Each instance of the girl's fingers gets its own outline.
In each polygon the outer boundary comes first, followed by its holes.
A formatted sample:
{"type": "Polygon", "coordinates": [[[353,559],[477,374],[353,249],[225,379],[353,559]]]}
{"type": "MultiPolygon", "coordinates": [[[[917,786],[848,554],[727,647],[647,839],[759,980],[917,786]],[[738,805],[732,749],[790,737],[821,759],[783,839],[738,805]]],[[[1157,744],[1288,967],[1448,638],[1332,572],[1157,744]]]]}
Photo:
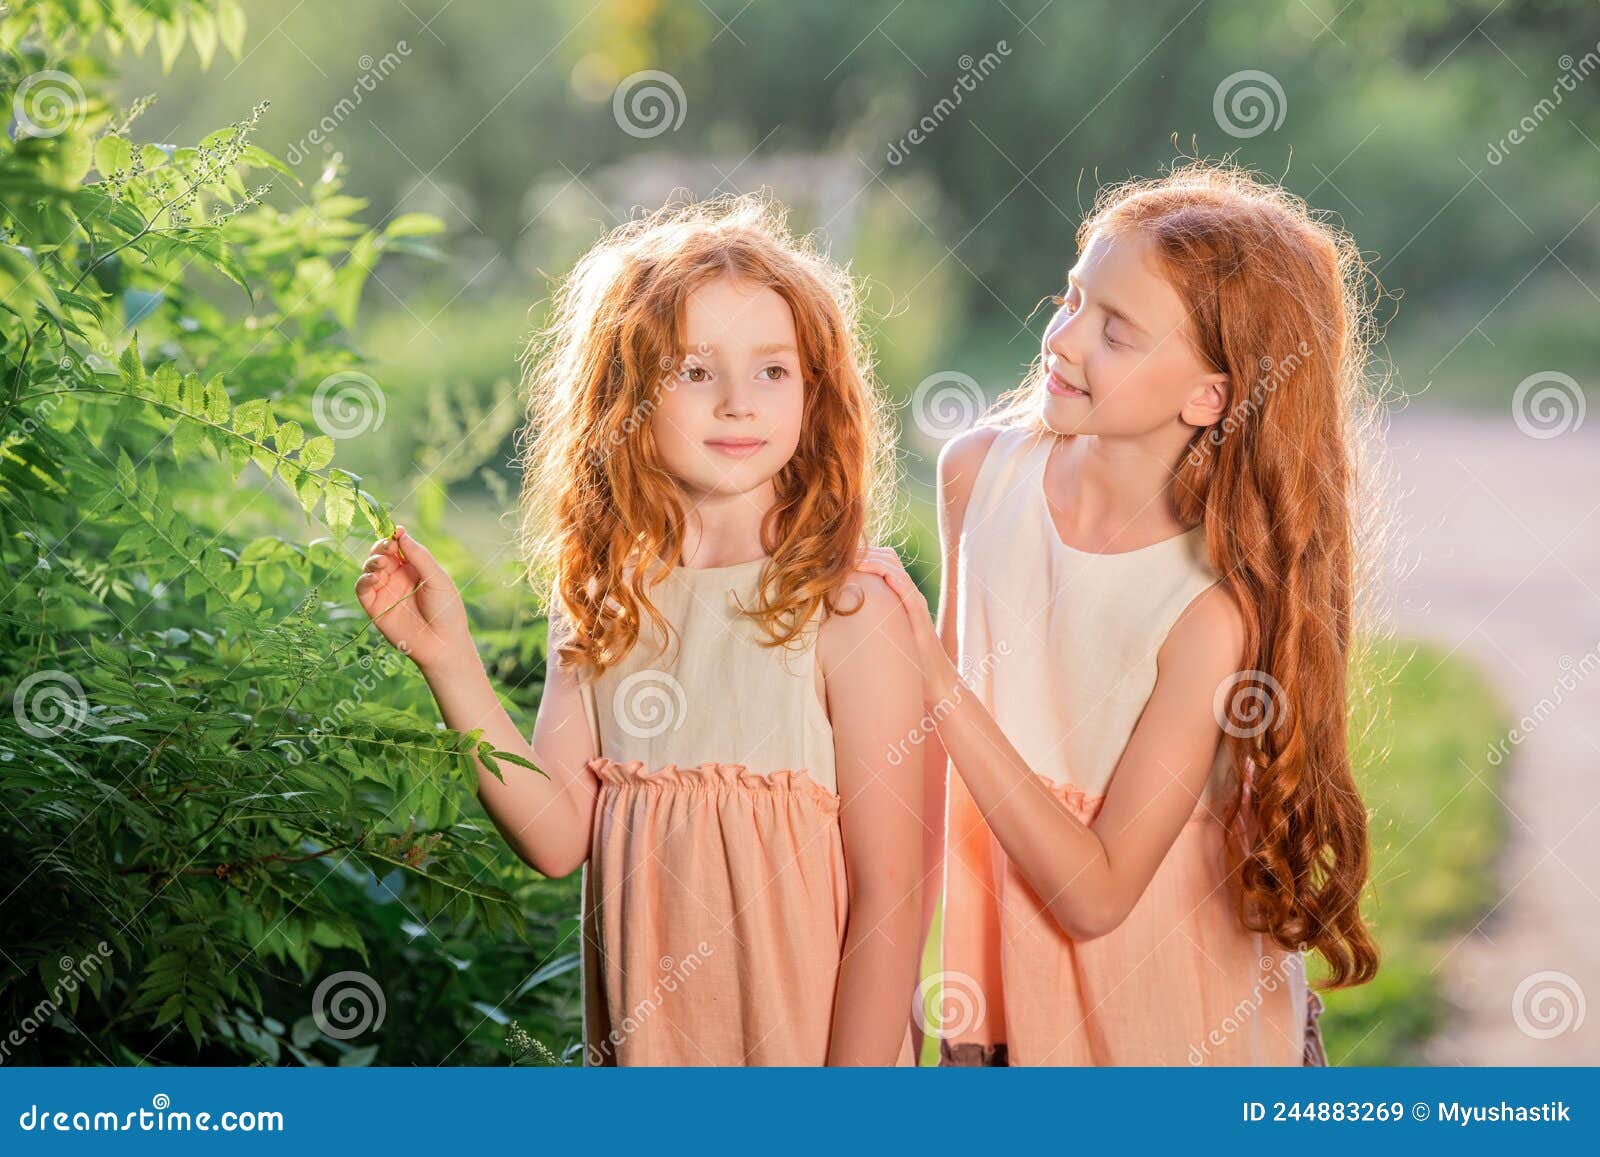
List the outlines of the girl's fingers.
{"type": "Polygon", "coordinates": [[[396,545],[401,556],[415,568],[424,581],[443,585],[449,582],[448,576],[429,550],[406,532],[403,527],[396,527],[396,545]]]}
{"type": "Polygon", "coordinates": [[[857,569],[867,573],[877,574],[898,588],[901,583],[911,583],[910,577],[898,563],[891,563],[886,560],[870,559],[858,564],[857,569]]]}

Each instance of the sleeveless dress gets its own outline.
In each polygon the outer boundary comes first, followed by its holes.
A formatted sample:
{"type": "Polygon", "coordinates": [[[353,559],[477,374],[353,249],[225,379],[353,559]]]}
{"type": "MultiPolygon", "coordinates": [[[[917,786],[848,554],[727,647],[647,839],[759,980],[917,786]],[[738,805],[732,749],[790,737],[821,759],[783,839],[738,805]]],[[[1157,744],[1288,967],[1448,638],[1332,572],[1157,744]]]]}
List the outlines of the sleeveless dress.
{"type": "MultiPolygon", "coordinates": [[[[598,756],[586,765],[600,783],[583,883],[585,1055],[586,1065],[824,1065],[827,1057],[837,979],[846,933],[849,895],[839,817],[832,728],[815,684],[815,645],[821,611],[802,634],[803,648],[764,647],[758,628],[737,610],[755,606],[765,557],[727,567],[673,569],[649,594],[677,634],[670,645],[646,623],[645,636],[619,664],[580,685],[598,756]]],[[[912,1064],[909,1027],[899,1063],[912,1064]]]]}
{"type": "MultiPolygon", "coordinates": [[[[1307,986],[1303,958],[1242,927],[1225,886],[1221,818],[1233,778],[1231,762],[1222,749],[1191,817],[1125,921],[1107,935],[1078,943],[1062,932],[994,838],[959,775],[947,768],[947,815],[939,1036],[945,1065],[1292,1065],[1325,1063],[1315,1022],[1322,1002],[1307,986]]],[[[1056,434],[1009,427],[994,438],[975,481],[961,529],[958,619],[960,669],[1024,760],[1082,822],[1093,825],[1120,756],[1155,684],[1157,651],[1185,606],[1214,583],[1201,527],[1137,550],[1108,555],[1082,551],[1061,542],[1043,489],[1044,471],[1056,434]]]]}

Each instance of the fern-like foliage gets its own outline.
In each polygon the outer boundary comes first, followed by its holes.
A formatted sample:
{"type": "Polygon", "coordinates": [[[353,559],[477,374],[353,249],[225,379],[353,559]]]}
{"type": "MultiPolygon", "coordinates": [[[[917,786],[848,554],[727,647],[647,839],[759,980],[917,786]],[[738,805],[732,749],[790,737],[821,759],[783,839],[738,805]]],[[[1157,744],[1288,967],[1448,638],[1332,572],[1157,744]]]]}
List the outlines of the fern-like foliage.
{"type": "Polygon", "coordinates": [[[309,185],[251,141],[265,103],[190,146],[138,143],[135,125],[148,100],[114,111],[96,91],[101,59],[155,44],[169,69],[190,45],[203,67],[219,48],[240,55],[245,21],[235,0],[40,0],[0,9],[0,99],[14,115],[0,147],[0,695],[0,1020],[17,1029],[0,1048],[0,1063],[456,1062],[503,1055],[504,1002],[549,1036],[573,1018],[570,995],[541,1005],[525,979],[570,973],[573,894],[524,870],[472,802],[476,756],[502,774],[538,770],[470,735],[444,729],[405,660],[372,632],[350,593],[370,536],[393,531],[386,505],[334,462],[345,426],[324,431],[318,386],[367,365],[347,337],[374,265],[391,252],[427,257],[434,219],[408,213],[371,228],[357,220],[366,202],[344,193],[337,157],[309,185]],[[358,976],[369,1021],[358,1034],[340,1024],[344,983],[358,976]],[[504,965],[465,967],[498,951],[504,965]],[[281,184],[283,208],[264,202],[281,184]]]}

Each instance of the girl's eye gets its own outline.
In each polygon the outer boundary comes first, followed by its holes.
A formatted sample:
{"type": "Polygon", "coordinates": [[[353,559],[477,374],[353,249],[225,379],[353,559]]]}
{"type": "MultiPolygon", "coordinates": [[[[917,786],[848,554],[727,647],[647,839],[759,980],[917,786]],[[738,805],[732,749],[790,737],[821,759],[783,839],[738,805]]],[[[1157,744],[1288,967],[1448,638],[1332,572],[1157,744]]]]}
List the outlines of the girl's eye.
{"type": "Polygon", "coordinates": [[[698,365],[692,365],[684,368],[682,375],[685,379],[691,382],[698,383],[705,381],[707,377],[696,377],[697,374],[704,375],[708,375],[706,368],[698,365]]]}
{"type": "Polygon", "coordinates": [[[782,365],[771,365],[764,368],[762,372],[764,374],[775,372],[774,376],[770,377],[769,380],[775,381],[780,379],[787,374],[787,370],[782,365]]]}
{"type": "Polygon", "coordinates": [[[1108,326],[1104,332],[1104,337],[1107,344],[1114,347],[1122,348],[1126,348],[1128,343],[1120,341],[1112,337],[1108,326]]]}

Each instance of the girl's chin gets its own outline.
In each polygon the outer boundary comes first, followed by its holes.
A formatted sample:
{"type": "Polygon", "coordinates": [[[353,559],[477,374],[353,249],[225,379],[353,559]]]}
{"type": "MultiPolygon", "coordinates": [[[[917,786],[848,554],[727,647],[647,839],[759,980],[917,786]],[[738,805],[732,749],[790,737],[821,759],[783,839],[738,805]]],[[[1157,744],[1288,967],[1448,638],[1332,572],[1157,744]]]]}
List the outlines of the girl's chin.
{"type": "Polygon", "coordinates": [[[1079,434],[1086,432],[1083,428],[1087,410],[1079,404],[1088,400],[1081,398],[1066,398],[1046,393],[1041,408],[1041,416],[1044,423],[1051,431],[1059,435],[1079,434]]]}

